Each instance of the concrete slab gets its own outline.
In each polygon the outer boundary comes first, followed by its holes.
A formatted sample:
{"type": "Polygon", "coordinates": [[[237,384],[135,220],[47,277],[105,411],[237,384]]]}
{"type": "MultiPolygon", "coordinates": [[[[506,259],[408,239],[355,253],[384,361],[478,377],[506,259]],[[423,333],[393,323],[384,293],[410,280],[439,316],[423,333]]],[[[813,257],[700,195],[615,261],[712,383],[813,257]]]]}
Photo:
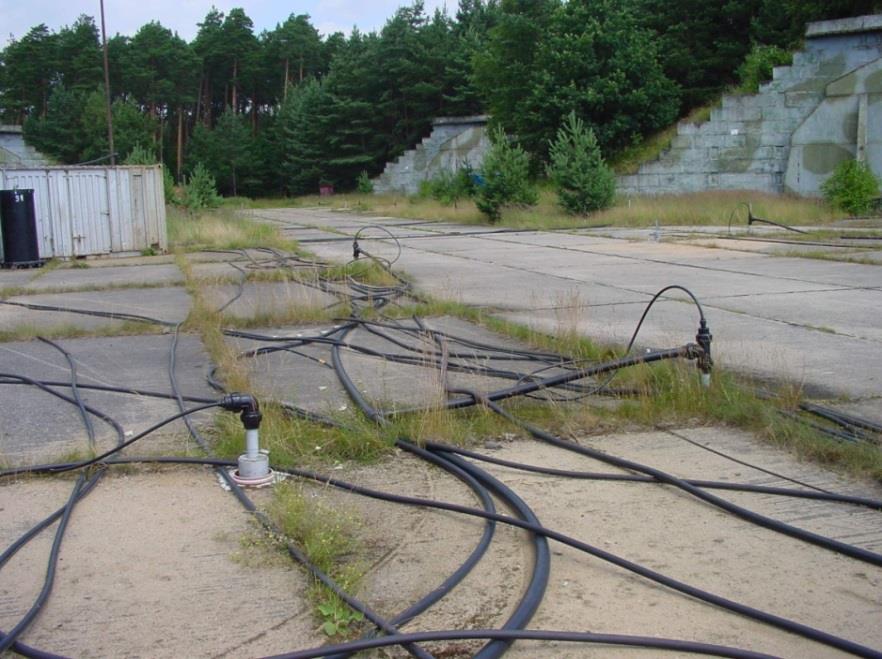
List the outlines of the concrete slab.
{"type": "MultiPolygon", "coordinates": [[[[246,282],[243,288],[241,296],[223,311],[223,315],[228,318],[246,318],[251,319],[263,317],[279,317],[283,318],[287,315],[295,315],[306,307],[319,309],[337,303],[337,298],[323,291],[295,282],[246,282]]],[[[206,286],[205,298],[212,307],[219,308],[233,298],[240,289],[237,285],[206,286]]]]}
{"type": "MultiPolygon", "coordinates": [[[[700,297],[712,323],[720,363],[766,377],[791,378],[816,391],[859,396],[877,394],[882,366],[877,314],[882,272],[877,266],[782,257],[684,244],[647,242],[651,230],[612,231],[616,236],[641,237],[640,243],[598,235],[598,230],[576,234],[560,232],[527,232],[404,240],[404,252],[396,266],[412,276],[418,290],[472,304],[515,311],[505,316],[552,332],[564,314],[587,335],[604,342],[626,342],[651,295],[667,284],[685,284],[700,297]]],[[[675,302],[658,306],[641,336],[644,345],[669,346],[692,340],[695,330],[694,310],[675,302]]],[[[330,260],[349,260],[348,243],[314,244],[318,256],[330,260]]],[[[321,219],[323,227],[344,230],[354,222],[325,215],[321,219]]],[[[310,212],[301,210],[289,217],[283,210],[274,216],[280,221],[309,222],[310,212]]],[[[720,227],[681,227],[679,233],[720,233],[720,227]]],[[[752,229],[752,236],[768,235],[761,229],[752,229]]]]}
{"type": "Polygon", "coordinates": [[[183,275],[174,263],[155,265],[123,266],[109,266],[81,268],[61,268],[50,271],[27,284],[26,288],[35,291],[51,289],[95,289],[131,286],[166,286],[183,282],[183,275]]]}
{"type": "MultiPolygon", "coordinates": [[[[847,393],[859,396],[873,395],[882,389],[882,357],[875,341],[848,337],[824,331],[705,307],[714,340],[714,356],[718,364],[764,379],[791,381],[802,385],[810,396],[830,397],[847,393]]],[[[659,348],[671,347],[693,341],[697,326],[696,311],[685,302],[664,302],[654,307],[638,338],[638,346],[659,348]]],[[[643,310],[643,303],[590,308],[580,313],[574,311],[575,325],[580,332],[600,342],[620,345],[628,340],[643,310]]],[[[552,334],[560,325],[553,311],[521,311],[500,314],[505,318],[552,334]]]]}
{"type": "Polygon", "coordinates": [[[719,297],[707,297],[713,307],[747,314],[753,317],[771,320],[787,319],[787,323],[830,333],[882,342],[882,291],[839,290],[829,291],[812,291],[770,294],[719,297]],[[875,298],[876,304],[867,304],[875,298]]]}
{"type": "MultiPolygon", "coordinates": [[[[163,255],[145,256],[133,256],[121,257],[117,256],[97,257],[89,257],[88,259],[76,261],[78,263],[85,263],[90,267],[98,268],[103,267],[139,266],[152,265],[173,264],[176,257],[172,254],[161,254],[163,255]]],[[[71,267],[72,262],[65,262],[61,267],[71,267]]]]}
{"type": "MultiPolygon", "coordinates": [[[[194,468],[107,475],[78,505],[64,539],[52,596],[36,621],[21,640],[44,651],[67,656],[149,656],[153,657],[264,656],[322,644],[325,638],[312,617],[308,596],[309,579],[289,561],[274,559],[267,549],[265,555],[247,547],[242,540],[255,535],[251,517],[232,496],[221,489],[211,470],[194,468]]],[[[0,485],[0,543],[4,547],[65,502],[72,487],[72,479],[33,479],[0,485]]],[[[14,557],[0,580],[0,628],[9,629],[31,606],[42,583],[53,534],[50,529],[14,557]]]]}
{"type": "MultiPolygon", "coordinates": [[[[220,280],[236,282],[242,279],[242,275],[241,271],[231,265],[231,262],[225,261],[198,263],[192,265],[191,270],[194,277],[198,279],[211,280],[220,280]]],[[[247,262],[241,261],[231,261],[243,269],[247,262]]]]}
{"type": "MultiPolygon", "coordinates": [[[[55,458],[69,450],[85,450],[87,434],[77,408],[31,386],[0,384],[4,403],[0,408],[0,452],[7,459],[55,458]]],[[[79,383],[127,387],[171,393],[168,366],[172,339],[169,335],[153,335],[56,340],[76,361],[79,383]]],[[[85,403],[112,416],[128,431],[136,433],[177,412],[178,406],[173,400],[81,389],[80,393],[85,403]]],[[[69,382],[70,373],[66,359],[60,352],[45,343],[36,341],[0,343],[0,362],[5,373],[25,376],[38,380],[69,382]]],[[[207,386],[206,377],[210,369],[209,358],[197,336],[181,335],[177,346],[176,372],[181,394],[213,398],[217,395],[207,386]]],[[[92,418],[100,446],[106,449],[116,444],[117,436],[108,423],[92,418]]],[[[176,434],[182,438],[181,448],[188,444],[183,422],[175,422],[160,431],[160,435],[176,434]]],[[[132,448],[135,454],[149,453],[153,437],[132,448]]],[[[59,392],[70,396],[70,388],[60,387],[59,392]]]]}
{"type": "Polygon", "coordinates": [[[42,274],[41,269],[16,269],[12,270],[0,269],[0,289],[24,286],[30,280],[42,274]]]}
{"type": "MultiPolygon", "coordinates": [[[[183,322],[190,312],[191,300],[185,289],[178,287],[131,289],[113,289],[101,291],[31,295],[14,297],[10,301],[43,306],[53,306],[63,308],[94,311],[136,314],[172,323],[183,322]]],[[[86,330],[106,329],[112,331],[122,326],[122,321],[109,319],[69,312],[32,310],[10,305],[0,304],[0,331],[13,331],[25,326],[41,328],[59,328],[68,327],[86,330]]],[[[144,333],[159,331],[157,326],[144,323],[144,333]]]]}
{"type": "MultiPolygon", "coordinates": [[[[332,368],[330,347],[325,345],[308,345],[250,358],[248,363],[252,379],[261,395],[288,401],[317,413],[334,414],[351,409],[352,405],[332,368]]],[[[437,369],[427,365],[397,363],[350,348],[342,348],[341,360],[349,376],[365,397],[380,409],[387,410],[424,406],[444,399],[444,388],[437,369]]],[[[451,365],[447,380],[450,386],[490,391],[513,385],[519,377],[499,377],[456,370],[456,364],[469,369],[490,367],[520,374],[526,378],[541,368],[543,376],[559,373],[559,369],[505,355],[489,360],[468,343],[476,342],[514,349],[527,349],[525,345],[500,336],[473,324],[451,317],[425,318],[427,327],[452,335],[448,345],[451,365]]],[[[360,326],[347,335],[345,344],[382,353],[430,360],[439,357],[438,347],[427,338],[389,328],[375,328],[414,348],[409,350],[360,326]]],[[[287,337],[294,341],[301,337],[319,336],[335,327],[289,326],[252,330],[268,336],[287,337]]],[[[228,341],[240,352],[263,346],[279,345],[278,342],[263,342],[230,337],[228,341]]],[[[401,326],[414,328],[413,322],[405,321],[401,326]]]]}
{"type": "Polygon", "coordinates": [[[187,260],[193,263],[225,262],[230,261],[247,261],[252,258],[257,259],[267,258],[267,253],[259,250],[246,249],[244,250],[222,250],[193,252],[186,255],[187,260]]]}

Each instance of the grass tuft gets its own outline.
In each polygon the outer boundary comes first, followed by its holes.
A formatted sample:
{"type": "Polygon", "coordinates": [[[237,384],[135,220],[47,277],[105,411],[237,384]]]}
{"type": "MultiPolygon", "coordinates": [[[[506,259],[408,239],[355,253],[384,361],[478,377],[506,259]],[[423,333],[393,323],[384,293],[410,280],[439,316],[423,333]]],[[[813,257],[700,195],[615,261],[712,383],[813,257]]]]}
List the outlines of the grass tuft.
{"type": "MultiPolygon", "coordinates": [[[[821,200],[801,198],[750,191],[712,191],[680,195],[665,195],[653,197],[625,197],[620,195],[612,208],[585,216],[575,216],[564,213],[558,205],[555,192],[546,185],[541,187],[539,202],[535,207],[507,209],[494,228],[536,229],[542,230],[602,227],[650,227],[658,223],[664,226],[698,225],[703,226],[727,226],[731,217],[734,226],[746,225],[746,212],[740,209],[740,204],[751,203],[755,215],[784,223],[800,225],[830,223],[846,216],[821,200]]],[[[451,222],[470,225],[485,225],[486,219],[471,201],[464,200],[456,207],[444,205],[430,198],[380,195],[342,194],[330,198],[306,197],[292,201],[288,206],[319,207],[370,214],[376,216],[451,222]]]]}
{"type": "MultiPolygon", "coordinates": [[[[355,558],[362,553],[363,547],[357,536],[358,525],[353,515],[341,512],[340,508],[329,506],[309,497],[303,485],[287,482],[276,486],[273,498],[268,508],[268,514],[284,535],[286,540],[294,543],[316,567],[333,578],[347,593],[356,593],[367,568],[355,558]]],[[[335,594],[315,578],[309,592],[322,624],[321,628],[329,637],[346,638],[355,633],[362,616],[352,610],[335,594]]]]}
{"type": "Polygon", "coordinates": [[[225,208],[193,214],[189,214],[175,207],[169,207],[167,213],[167,222],[169,243],[177,250],[188,251],[196,251],[214,249],[237,249],[263,247],[271,247],[295,253],[298,249],[297,243],[283,238],[276,227],[270,224],[253,221],[239,215],[233,209],[225,208]]]}

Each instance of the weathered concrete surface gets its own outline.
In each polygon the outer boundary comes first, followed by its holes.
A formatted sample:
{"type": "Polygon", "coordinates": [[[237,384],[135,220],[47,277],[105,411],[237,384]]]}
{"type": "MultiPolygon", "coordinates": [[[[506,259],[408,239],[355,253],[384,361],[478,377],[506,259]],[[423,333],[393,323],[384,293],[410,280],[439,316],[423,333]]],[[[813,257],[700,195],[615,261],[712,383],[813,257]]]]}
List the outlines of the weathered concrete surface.
{"type": "MultiPolygon", "coordinates": [[[[764,255],[678,244],[618,240],[581,232],[577,235],[558,232],[461,233],[459,227],[436,225],[408,228],[408,232],[421,228],[424,238],[402,238],[403,254],[396,266],[413,277],[419,290],[468,303],[501,309],[509,317],[549,332],[569,325],[602,342],[626,343],[651,296],[667,284],[682,284],[694,292],[704,306],[715,339],[714,348],[719,363],[766,378],[784,378],[800,382],[818,395],[868,397],[882,391],[882,317],[878,311],[882,297],[882,271],[876,266],[764,255]],[[444,232],[449,228],[457,230],[455,236],[444,232]]],[[[668,346],[692,341],[697,327],[697,311],[676,291],[655,306],[641,332],[638,343],[647,346],[668,346]]],[[[289,209],[262,212],[296,226],[321,226],[330,230],[354,233],[358,227],[379,222],[376,218],[289,209]]],[[[350,242],[313,243],[310,248],[321,257],[347,261],[352,253],[350,242]]]]}
{"type": "MultiPolygon", "coordinates": [[[[190,297],[184,289],[179,287],[98,290],[94,291],[30,295],[13,297],[9,301],[34,305],[93,311],[134,314],[173,323],[182,322],[187,318],[191,305],[190,297]]],[[[11,331],[26,326],[41,328],[71,327],[87,330],[120,327],[123,321],[70,312],[60,311],[33,310],[11,305],[0,304],[0,331],[11,331]]],[[[160,331],[156,325],[144,323],[144,332],[160,331]]]]}
{"type": "MultiPolygon", "coordinates": [[[[665,486],[566,479],[477,463],[510,486],[533,508],[542,523],[623,557],[711,591],[876,647],[882,645],[882,631],[875,622],[881,612],[879,571],[741,521],[665,486]]],[[[832,650],[685,597],[552,541],[551,571],[547,593],[530,627],[553,629],[577,629],[693,639],[743,647],[780,656],[841,656],[832,650]]],[[[367,579],[363,595],[384,614],[392,615],[429,591],[450,568],[476,543],[483,528],[481,521],[396,506],[336,491],[320,484],[310,489],[316,497],[356,511],[367,521],[368,560],[377,560],[367,579]]],[[[499,526],[489,553],[475,572],[438,605],[412,623],[415,629],[459,627],[465,619],[475,626],[498,626],[504,621],[529,580],[532,558],[527,535],[499,526]]],[[[787,487],[794,484],[710,453],[665,431],[597,436],[577,440],[604,451],[657,465],[677,475],[787,487]]],[[[868,548],[882,548],[882,516],[875,512],[761,495],[724,493],[724,497],[788,522],[868,548]]],[[[800,463],[788,453],[739,431],[706,428],[675,431],[688,439],[818,487],[880,497],[879,487],[843,479],[816,465],[800,463]]],[[[425,495],[448,501],[469,501],[467,488],[452,477],[402,453],[378,465],[342,471],[347,481],[406,495],[425,495]]],[[[480,451],[499,458],[560,469],[617,472],[607,465],[538,442],[501,440],[499,449],[480,451]]],[[[517,642],[508,654],[518,657],[638,657],[646,652],[574,645],[517,642]]]]}
{"type": "MultiPolygon", "coordinates": [[[[241,295],[224,309],[223,316],[229,318],[261,318],[283,317],[287,314],[295,315],[305,308],[319,309],[336,303],[338,299],[323,291],[295,282],[246,282],[241,289],[241,295]]],[[[240,289],[238,285],[224,284],[205,287],[205,298],[213,308],[220,308],[234,298],[240,289]]]]}
{"type": "MultiPolygon", "coordinates": [[[[18,462],[39,456],[52,459],[69,450],[86,451],[86,432],[77,407],[31,386],[0,384],[4,404],[0,408],[0,452],[5,458],[18,462]]],[[[60,339],[55,341],[75,359],[79,384],[95,384],[171,393],[168,367],[172,339],[170,335],[153,335],[72,339],[60,339]]],[[[83,388],[80,393],[84,403],[109,414],[128,432],[136,433],[179,411],[175,401],[167,399],[97,391],[83,388]]],[[[58,350],[42,342],[35,341],[0,343],[0,363],[4,372],[40,380],[69,382],[70,372],[67,361],[58,350]]],[[[211,363],[198,337],[181,334],[176,351],[176,373],[181,394],[215,399],[216,395],[205,382],[211,363]]],[[[111,448],[117,441],[117,435],[111,426],[92,415],[99,446],[103,449],[111,448]]],[[[158,435],[174,434],[182,438],[181,449],[193,443],[187,440],[183,422],[174,422],[163,429],[158,435]]],[[[152,436],[131,450],[139,454],[155,452],[152,436]]],[[[58,387],[55,391],[71,397],[70,387],[58,387]]]]}
{"type": "Polygon", "coordinates": [[[0,269],[0,289],[5,288],[12,288],[22,286],[35,277],[42,273],[37,269],[18,269],[12,270],[0,269]]]}
{"type": "MultiPolygon", "coordinates": [[[[63,542],[53,593],[34,626],[24,634],[21,641],[43,650],[66,656],[91,657],[149,656],[154,657],[223,657],[263,656],[321,644],[323,637],[316,629],[307,595],[309,579],[289,561],[275,559],[268,549],[252,558],[253,566],[234,558],[246,551],[242,538],[255,532],[249,516],[231,494],[223,492],[211,470],[197,468],[108,475],[77,507],[63,542]]],[[[0,484],[0,545],[5,546],[68,500],[73,480],[58,478],[0,484]]],[[[0,574],[0,628],[7,630],[29,609],[42,584],[54,531],[50,529],[16,555],[0,574]]]]}
{"type": "MultiPolygon", "coordinates": [[[[388,328],[376,328],[391,337],[392,341],[359,327],[346,335],[344,343],[395,356],[417,356],[425,361],[425,365],[397,363],[345,347],[340,350],[342,365],[362,395],[382,412],[436,404],[445,399],[443,383],[436,367],[430,362],[441,358],[441,348],[426,336],[420,337],[388,328]],[[414,347],[413,352],[395,344],[395,340],[414,347]]],[[[279,351],[253,357],[247,361],[251,378],[261,395],[287,401],[319,414],[332,414],[350,409],[352,405],[332,368],[329,345],[294,346],[294,352],[279,351]]],[[[540,367],[535,363],[501,355],[499,359],[487,360],[473,347],[450,340],[447,349],[451,362],[473,369],[492,368],[528,376],[540,367]]],[[[514,349],[528,349],[528,346],[501,337],[485,329],[453,317],[422,318],[427,328],[444,332],[456,338],[514,349]]],[[[515,385],[517,377],[499,377],[473,372],[464,372],[452,369],[446,374],[449,387],[491,391],[515,385]]],[[[332,333],[341,326],[300,326],[252,329],[257,334],[275,337],[289,337],[293,343],[299,338],[332,333]]],[[[262,346],[280,345],[239,338],[228,338],[239,353],[262,346]]],[[[563,371],[556,368],[544,368],[540,376],[547,377],[563,371]]],[[[411,322],[403,326],[414,327],[411,322]]]]}
{"type": "Polygon", "coordinates": [[[25,288],[36,291],[50,289],[78,289],[135,286],[162,286],[183,283],[183,275],[174,264],[160,264],[158,265],[141,265],[109,266],[81,268],[60,268],[49,271],[28,283],[25,288]]]}

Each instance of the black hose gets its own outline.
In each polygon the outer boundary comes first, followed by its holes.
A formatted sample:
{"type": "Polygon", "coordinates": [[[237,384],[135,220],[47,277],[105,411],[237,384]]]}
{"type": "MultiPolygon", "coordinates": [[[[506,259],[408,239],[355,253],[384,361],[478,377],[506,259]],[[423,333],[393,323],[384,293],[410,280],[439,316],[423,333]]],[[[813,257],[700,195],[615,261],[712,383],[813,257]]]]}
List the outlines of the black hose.
{"type": "Polygon", "coordinates": [[[882,659],[882,652],[814,628],[717,595],[677,580],[651,569],[559,532],[518,519],[456,504],[389,493],[356,485],[304,470],[291,468],[282,469],[277,470],[338,488],[342,490],[376,499],[405,505],[422,506],[455,512],[498,521],[535,533],[540,534],[692,597],[755,620],[824,644],[859,656],[882,659]]]}
{"type": "MultiPolygon", "coordinates": [[[[464,562],[439,585],[423,597],[389,620],[390,624],[397,626],[406,624],[435,604],[452,591],[474,568],[485,554],[494,536],[496,524],[494,520],[486,520],[481,538],[476,546],[464,562]]],[[[484,488],[471,475],[445,459],[427,451],[423,451],[421,457],[452,474],[467,485],[475,494],[486,512],[495,513],[496,510],[492,499],[484,488]]],[[[332,659],[339,659],[350,656],[349,652],[338,655],[332,655],[332,659]]],[[[369,638],[375,636],[371,634],[363,638],[369,638]]]]}
{"type": "MultiPolygon", "coordinates": [[[[81,389],[101,391],[105,392],[158,398],[175,399],[175,394],[125,387],[121,387],[106,385],[90,384],[78,382],[77,387],[81,389]]],[[[70,388],[70,382],[39,380],[33,380],[30,382],[26,382],[18,380],[8,380],[0,376],[0,385],[6,384],[31,385],[31,382],[37,382],[42,385],[49,387],[61,387],[70,388]]],[[[186,396],[182,398],[188,402],[203,403],[213,402],[214,399],[204,397],[186,396]]]]}
{"type": "MultiPolygon", "coordinates": [[[[7,373],[0,373],[0,379],[11,380],[37,388],[51,395],[75,406],[80,406],[77,400],[54,390],[41,382],[25,376],[7,373]]],[[[122,443],[125,439],[125,432],[121,425],[114,419],[108,415],[88,405],[82,403],[83,407],[86,411],[104,421],[113,428],[117,435],[118,443],[122,443]]],[[[62,386],[69,387],[69,383],[62,386]]]]}
{"type": "Polygon", "coordinates": [[[70,381],[69,385],[82,419],[87,434],[90,447],[94,447],[96,439],[94,426],[78,390],[77,373],[75,361],[68,351],[63,348],[58,344],[44,337],[38,336],[38,340],[50,346],[60,352],[64,357],[67,362],[70,373],[70,381]]]}
{"type": "Polygon", "coordinates": [[[56,465],[47,468],[30,466],[11,468],[0,470],[0,478],[30,473],[60,473],[84,468],[102,462],[108,457],[117,453],[160,428],[178,419],[197,412],[215,407],[219,404],[215,402],[194,407],[169,417],[159,422],[117,446],[91,459],[60,466],[56,465]]]}
{"type": "MultiPolygon", "coordinates": [[[[654,484],[661,484],[659,480],[651,476],[632,474],[619,474],[564,470],[521,463],[502,459],[446,444],[426,441],[426,448],[435,451],[442,451],[459,454],[473,459],[517,470],[556,476],[579,479],[654,484]]],[[[838,494],[823,490],[815,491],[808,491],[769,486],[718,481],[682,479],[695,486],[704,488],[775,495],[855,505],[882,511],[882,500],[838,494]]]]}
{"type": "Polygon", "coordinates": [[[526,430],[536,438],[567,450],[587,456],[618,467],[646,474],[689,493],[706,502],[745,520],[776,532],[796,538],[876,566],[882,566],[882,555],[778,521],[745,508],[709,493],[681,479],[661,470],[626,459],[610,455],[592,448],[567,442],[545,431],[519,419],[491,401],[474,393],[488,408],[526,430]]]}
{"type": "MultiPolygon", "coordinates": [[[[31,528],[6,548],[0,556],[0,569],[21,549],[25,546],[34,538],[60,518],[64,514],[67,509],[67,504],[54,512],[31,528]]],[[[93,489],[105,472],[105,470],[98,470],[87,480],[79,491],[77,500],[81,500],[93,489]]]]}
{"type": "Polygon", "coordinates": [[[481,629],[477,630],[453,630],[417,632],[379,638],[368,639],[275,655],[265,659],[311,659],[341,652],[357,652],[411,642],[452,641],[456,640],[491,639],[510,644],[517,640],[532,640],[556,642],[569,642],[631,647],[692,653],[736,659],[775,659],[772,655],[757,653],[730,647],[685,640],[630,635],[538,630],[510,630],[481,629]]]}
{"type": "MultiPolygon", "coordinates": [[[[533,534],[532,543],[534,554],[534,567],[530,581],[519,603],[502,628],[508,630],[520,630],[526,627],[541,604],[547,585],[550,572],[551,557],[547,539],[540,534],[533,534]]],[[[487,473],[451,454],[442,454],[451,462],[472,475],[507,503],[519,518],[531,524],[540,525],[540,522],[530,507],[511,489],[487,473]]],[[[501,656],[510,647],[511,641],[494,640],[475,655],[475,659],[494,659],[501,656]]]]}
{"type": "Polygon", "coordinates": [[[31,624],[39,614],[48,599],[52,589],[62,541],[72,512],[85,482],[85,475],[81,473],[65,506],[55,536],[50,553],[43,586],[34,603],[25,615],[0,640],[0,653],[10,649],[17,639],[31,624]]]}
{"type": "Polygon", "coordinates": [[[172,327],[177,323],[134,314],[111,312],[89,310],[70,308],[48,305],[40,305],[4,300],[0,300],[0,304],[4,304],[40,311],[50,311],[70,313],[106,318],[116,320],[139,322],[152,324],[156,324],[169,327],[172,327]]]}

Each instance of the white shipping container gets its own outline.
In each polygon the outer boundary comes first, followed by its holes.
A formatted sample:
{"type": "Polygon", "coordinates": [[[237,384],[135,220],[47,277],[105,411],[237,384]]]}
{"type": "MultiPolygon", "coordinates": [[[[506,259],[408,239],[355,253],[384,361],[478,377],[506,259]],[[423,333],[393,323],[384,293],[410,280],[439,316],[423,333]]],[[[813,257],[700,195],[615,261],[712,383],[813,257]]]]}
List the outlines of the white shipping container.
{"type": "Polygon", "coordinates": [[[93,167],[88,166],[0,169],[0,189],[33,189],[40,258],[85,256],[130,253],[151,249],[163,251],[167,249],[166,219],[162,167],[156,166],[93,167]]]}

